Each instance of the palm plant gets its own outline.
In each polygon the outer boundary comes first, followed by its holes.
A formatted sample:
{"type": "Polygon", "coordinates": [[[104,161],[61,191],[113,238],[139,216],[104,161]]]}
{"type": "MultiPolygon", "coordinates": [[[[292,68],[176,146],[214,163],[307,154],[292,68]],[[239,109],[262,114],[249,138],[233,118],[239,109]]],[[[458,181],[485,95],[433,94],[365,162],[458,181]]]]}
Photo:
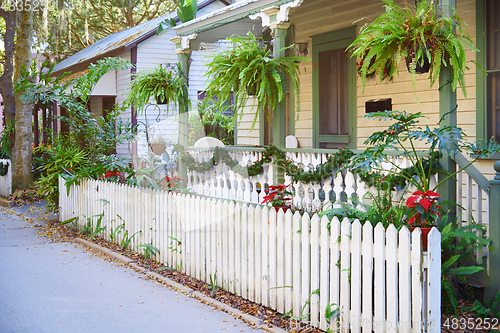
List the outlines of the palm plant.
{"type": "Polygon", "coordinates": [[[307,59],[293,56],[279,58],[275,58],[268,47],[262,47],[260,41],[249,31],[246,36],[238,36],[227,38],[235,45],[212,56],[207,66],[208,70],[205,75],[208,79],[208,86],[206,90],[206,95],[215,99],[222,103],[229,103],[232,93],[234,97],[234,106],[236,111],[242,111],[250,95],[256,98],[258,108],[254,118],[253,127],[257,119],[259,111],[263,109],[270,122],[272,118],[272,113],[276,106],[284,100],[285,96],[287,79],[291,80],[295,86],[296,97],[297,101],[296,106],[300,105],[299,97],[300,93],[299,69],[298,62],[307,59]]]}
{"type": "Polygon", "coordinates": [[[443,67],[449,67],[451,71],[451,83],[454,90],[460,84],[465,97],[466,95],[464,72],[468,69],[465,51],[465,45],[477,51],[469,35],[462,27],[467,24],[455,13],[450,16],[443,15],[438,4],[434,1],[421,1],[414,7],[408,4],[403,8],[395,4],[393,0],[381,0],[386,3],[385,7],[387,11],[370,24],[362,27],[358,36],[349,47],[352,51],[352,57],[356,55],[363,87],[366,83],[366,77],[375,74],[379,76],[381,81],[385,76],[391,79],[397,70],[402,57],[406,58],[407,65],[414,85],[417,65],[423,65],[427,60],[430,64],[429,77],[431,86],[436,82],[443,67]]]}

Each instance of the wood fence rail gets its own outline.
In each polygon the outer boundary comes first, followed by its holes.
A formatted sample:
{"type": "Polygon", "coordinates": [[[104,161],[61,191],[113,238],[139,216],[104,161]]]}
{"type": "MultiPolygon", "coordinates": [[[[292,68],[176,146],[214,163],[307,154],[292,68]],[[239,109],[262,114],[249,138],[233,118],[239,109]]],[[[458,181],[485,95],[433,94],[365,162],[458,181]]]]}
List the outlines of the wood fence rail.
{"type": "Polygon", "coordinates": [[[441,267],[440,233],[434,228],[429,235],[427,252],[422,251],[420,229],[410,232],[405,226],[398,232],[393,225],[386,230],[380,224],[373,228],[370,223],[329,220],[323,217],[278,212],[265,206],[241,204],[205,197],[183,195],[84,179],[79,186],[72,186],[67,196],[64,180],[60,177],[60,221],[76,217],[79,229],[86,224],[95,230],[99,218],[102,226],[107,228],[100,235],[119,244],[131,236],[130,247],[144,254],[145,248],[137,245],[148,244],[161,250],[155,259],[209,284],[212,279],[219,287],[255,302],[297,318],[293,325],[337,329],[341,332],[440,332],[440,289],[441,267]]]}

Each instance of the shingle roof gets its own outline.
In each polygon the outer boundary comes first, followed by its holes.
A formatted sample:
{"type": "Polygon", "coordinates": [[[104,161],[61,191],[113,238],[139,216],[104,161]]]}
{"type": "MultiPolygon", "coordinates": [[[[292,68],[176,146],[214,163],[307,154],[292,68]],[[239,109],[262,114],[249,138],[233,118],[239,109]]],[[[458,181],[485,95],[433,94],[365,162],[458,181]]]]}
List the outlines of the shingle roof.
{"type": "Polygon", "coordinates": [[[59,72],[67,69],[75,65],[82,63],[120,48],[125,48],[126,51],[128,45],[132,44],[137,40],[149,33],[156,30],[160,22],[167,18],[175,17],[175,12],[171,12],[171,13],[164,15],[130,28],[107,36],[71,56],[55,65],[54,72],[59,72]]]}

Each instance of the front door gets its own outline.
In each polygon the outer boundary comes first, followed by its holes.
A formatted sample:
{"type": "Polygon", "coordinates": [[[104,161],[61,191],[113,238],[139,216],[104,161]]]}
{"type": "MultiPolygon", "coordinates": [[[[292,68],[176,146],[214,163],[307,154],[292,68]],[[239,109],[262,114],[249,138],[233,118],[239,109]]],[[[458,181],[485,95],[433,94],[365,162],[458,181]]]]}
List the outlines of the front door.
{"type": "Polygon", "coordinates": [[[356,104],[356,82],[355,61],[349,57],[346,48],[355,38],[355,29],[350,28],[313,37],[313,132],[314,148],[355,148],[356,104]]]}

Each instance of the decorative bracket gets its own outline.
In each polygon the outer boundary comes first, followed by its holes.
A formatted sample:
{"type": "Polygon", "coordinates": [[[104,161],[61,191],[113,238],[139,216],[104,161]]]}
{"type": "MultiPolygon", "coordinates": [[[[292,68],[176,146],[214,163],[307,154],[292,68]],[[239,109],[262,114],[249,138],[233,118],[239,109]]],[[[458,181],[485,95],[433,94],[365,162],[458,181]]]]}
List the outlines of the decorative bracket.
{"type": "Polygon", "coordinates": [[[176,48],[175,50],[176,54],[187,54],[191,52],[190,45],[190,41],[197,38],[197,34],[196,33],[186,36],[175,36],[169,40],[176,44],[176,48]]]}
{"type": "Polygon", "coordinates": [[[273,30],[277,28],[288,28],[289,14],[290,9],[298,7],[302,4],[303,0],[295,0],[295,1],[278,6],[274,6],[264,9],[259,13],[254,14],[249,16],[253,21],[261,17],[263,27],[268,27],[273,30]]]}

